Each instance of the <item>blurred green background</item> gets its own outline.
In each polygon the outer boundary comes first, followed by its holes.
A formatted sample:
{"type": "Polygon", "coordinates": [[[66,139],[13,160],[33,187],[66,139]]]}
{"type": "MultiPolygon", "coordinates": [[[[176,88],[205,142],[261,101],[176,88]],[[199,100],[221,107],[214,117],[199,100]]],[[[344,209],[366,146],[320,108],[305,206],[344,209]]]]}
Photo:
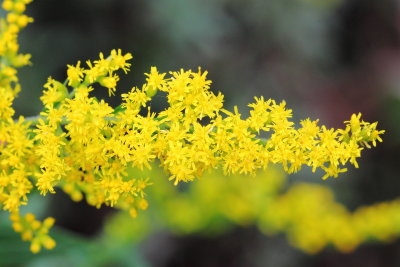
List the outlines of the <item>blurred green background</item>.
{"type": "MultiPolygon", "coordinates": [[[[26,12],[36,20],[21,35],[21,50],[32,54],[33,66],[20,70],[23,91],[15,103],[16,113],[28,116],[36,114],[42,109],[39,97],[48,76],[64,81],[66,74],[66,65],[98,57],[99,52],[109,53],[110,49],[119,48],[134,55],[132,71],[121,77],[119,92],[123,93],[142,83],[151,66],[156,66],[162,71],[202,68],[209,71],[213,91],[224,93],[226,108],[232,108],[235,104],[246,115],[247,105],[256,96],[285,100],[297,120],[308,117],[319,120],[330,127],[341,127],[343,121],[349,119],[351,114],[361,112],[366,121],[379,121],[380,128],[386,130],[383,143],[364,153],[360,161],[360,169],[352,169],[339,178],[321,182],[319,174],[313,174],[307,169],[289,177],[289,184],[304,181],[322,183],[333,189],[338,200],[350,209],[398,197],[400,190],[399,167],[400,126],[397,122],[400,115],[400,8],[397,0],[272,0],[268,1],[256,0],[174,0],[166,1],[144,0],[72,0],[66,1],[34,0],[26,12]]],[[[342,254],[330,248],[317,255],[310,256],[289,246],[284,236],[266,237],[254,227],[233,227],[222,234],[203,236],[194,235],[179,236],[165,230],[152,233],[140,242],[125,243],[121,246],[102,236],[104,224],[116,213],[110,209],[97,210],[82,203],[73,203],[60,193],[45,200],[38,198],[33,200],[29,209],[37,210],[42,215],[54,216],[57,221],[55,235],[58,245],[55,251],[32,255],[17,234],[13,233],[4,217],[0,217],[0,266],[139,266],[368,266],[400,266],[400,241],[389,244],[365,244],[351,254],[342,254]]],[[[121,101],[119,96],[108,98],[105,90],[96,94],[116,106],[121,101]]],[[[162,109],[161,99],[154,99],[154,110],[162,109]]]]}

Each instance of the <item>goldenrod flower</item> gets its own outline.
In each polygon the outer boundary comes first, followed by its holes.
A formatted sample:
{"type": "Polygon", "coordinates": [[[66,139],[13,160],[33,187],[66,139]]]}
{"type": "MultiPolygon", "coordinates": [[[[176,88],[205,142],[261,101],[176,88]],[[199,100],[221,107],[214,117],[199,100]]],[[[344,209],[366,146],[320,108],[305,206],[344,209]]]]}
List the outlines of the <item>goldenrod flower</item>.
{"type": "MultiPolygon", "coordinates": [[[[232,112],[223,108],[224,96],[220,93],[214,94],[210,89],[211,81],[207,79],[207,71],[182,70],[162,74],[153,66],[146,75],[146,83],[141,86],[133,86],[131,91],[122,95],[122,104],[114,109],[105,101],[91,96],[95,82],[108,89],[109,95],[115,94],[119,79],[119,71],[128,72],[131,65],[132,54],[113,49],[106,58],[101,52],[97,61],[86,61],[86,66],[81,66],[80,60],[74,65],[67,65],[67,80],[63,83],[49,77],[42,95],[43,111],[29,123],[23,118],[13,120],[14,111],[12,104],[20,89],[16,68],[29,64],[30,54],[19,54],[18,34],[32,19],[23,14],[26,5],[30,0],[5,0],[2,6],[8,13],[0,28],[0,96],[0,207],[11,213],[15,231],[20,232],[23,240],[30,240],[32,253],[39,252],[42,247],[52,249],[56,242],[48,236],[48,231],[55,220],[47,219],[42,223],[29,214],[20,217],[19,206],[27,204],[29,192],[35,187],[43,195],[56,192],[55,188],[60,187],[76,201],[86,198],[89,204],[98,207],[105,205],[116,207],[128,211],[134,217],[148,206],[145,191],[151,180],[128,176],[128,170],[132,168],[144,169],[151,168],[151,163],[157,160],[169,175],[174,184],[191,181],[202,176],[205,171],[220,168],[227,174],[253,174],[260,169],[266,169],[270,163],[279,164],[289,173],[297,172],[304,166],[310,166],[314,172],[318,168],[327,172],[322,178],[335,177],[348,169],[344,166],[348,163],[358,167],[357,161],[363,149],[382,141],[380,135],[385,132],[377,129],[377,123],[363,122],[360,114],[352,116],[343,129],[329,129],[309,119],[302,120],[298,127],[292,120],[292,110],[287,108],[284,101],[279,103],[271,99],[255,98],[249,116],[243,116],[236,106],[232,112]],[[165,92],[168,108],[158,113],[153,112],[149,103],[158,90],[165,92]],[[270,135],[268,139],[261,138],[266,133],[270,135]],[[200,123],[206,117],[209,123],[200,123]]],[[[315,240],[313,236],[307,239],[297,238],[301,240],[315,240]]]]}

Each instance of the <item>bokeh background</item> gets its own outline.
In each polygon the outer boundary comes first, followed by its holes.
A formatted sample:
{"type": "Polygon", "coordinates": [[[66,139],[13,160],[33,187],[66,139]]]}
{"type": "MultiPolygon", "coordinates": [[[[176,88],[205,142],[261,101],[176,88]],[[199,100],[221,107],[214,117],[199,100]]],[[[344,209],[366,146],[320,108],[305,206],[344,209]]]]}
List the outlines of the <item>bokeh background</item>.
{"type": "MultiPolygon", "coordinates": [[[[79,60],[96,59],[99,52],[108,53],[111,49],[119,48],[134,55],[132,71],[120,79],[119,92],[125,92],[142,83],[151,66],[156,66],[162,71],[202,68],[209,71],[209,78],[213,81],[212,90],[223,92],[227,109],[236,105],[245,113],[254,96],[286,100],[288,106],[293,109],[295,119],[318,119],[329,127],[338,127],[354,113],[361,112],[366,121],[379,121],[380,128],[386,130],[383,143],[365,153],[360,161],[360,169],[352,169],[339,178],[321,182],[319,174],[314,174],[308,169],[289,177],[289,183],[304,181],[324,184],[334,190],[337,199],[351,210],[360,206],[397,198],[400,194],[399,164],[400,126],[398,122],[400,114],[400,2],[396,0],[202,0],[173,0],[167,1],[145,0],[73,0],[65,1],[35,0],[26,11],[36,20],[21,34],[21,50],[32,54],[33,66],[20,70],[23,91],[15,103],[16,113],[28,116],[36,114],[42,109],[39,97],[48,75],[59,80],[65,80],[66,64],[74,64],[79,60]]],[[[100,266],[400,266],[400,241],[396,240],[389,244],[371,243],[363,245],[351,254],[344,254],[329,248],[316,255],[309,255],[291,247],[283,235],[265,236],[255,227],[232,227],[222,234],[207,237],[195,235],[177,236],[166,230],[153,233],[143,240],[126,245],[125,251],[102,248],[113,256],[100,257],[101,251],[93,244],[101,234],[108,219],[116,213],[111,209],[97,210],[82,203],[74,203],[60,193],[45,200],[36,197],[31,208],[42,214],[54,216],[57,221],[56,238],[59,244],[55,251],[30,256],[26,245],[6,225],[0,240],[0,251],[9,248],[7,260],[2,256],[4,266],[44,266],[69,262],[73,265],[100,266]]],[[[120,100],[119,96],[108,98],[105,90],[96,94],[116,106],[120,100]]],[[[153,103],[155,110],[163,109],[157,98],[153,103]]]]}

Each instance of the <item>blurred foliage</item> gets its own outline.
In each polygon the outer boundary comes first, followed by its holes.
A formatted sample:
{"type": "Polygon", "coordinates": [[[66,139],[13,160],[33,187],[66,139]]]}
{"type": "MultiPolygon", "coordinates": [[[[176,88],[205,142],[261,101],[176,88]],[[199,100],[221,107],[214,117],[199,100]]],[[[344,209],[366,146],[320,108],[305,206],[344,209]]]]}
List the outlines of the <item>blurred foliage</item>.
{"type": "MultiPolygon", "coordinates": [[[[175,187],[163,179],[157,179],[149,191],[150,211],[143,213],[138,220],[132,220],[127,214],[119,213],[110,220],[105,229],[105,236],[118,238],[120,242],[137,242],[147,238],[150,233],[163,230],[171,231],[179,235],[185,235],[197,233],[208,236],[213,236],[226,232],[235,225],[245,226],[258,225],[263,232],[269,235],[280,232],[286,233],[291,244],[309,253],[317,253],[329,244],[343,252],[351,252],[361,243],[376,240],[382,242],[393,241],[400,233],[400,200],[379,203],[369,206],[360,207],[351,213],[343,205],[335,201],[332,191],[327,186],[299,182],[290,186],[286,184],[286,175],[281,171],[271,168],[267,171],[259,173],[256,177],[238,176],[232,176],[228,177],[216,172],[206,175],[201,179],[181,187],[175,187]]],[[[152,177],[163,177],[155,171],[146,175],[152,177]]],[[[142,175],[138,170],[131,174],[137,176],[142,175]]]]}

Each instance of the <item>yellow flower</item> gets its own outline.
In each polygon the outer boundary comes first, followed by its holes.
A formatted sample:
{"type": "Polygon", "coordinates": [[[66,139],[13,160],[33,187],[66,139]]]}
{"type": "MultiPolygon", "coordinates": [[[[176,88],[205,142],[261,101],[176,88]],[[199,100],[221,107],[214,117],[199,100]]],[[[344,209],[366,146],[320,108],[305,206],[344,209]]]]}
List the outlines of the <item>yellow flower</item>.
{"type": "Polygon", "coordinates": [[[114,94],[116,90],[116,86],[119,79],[119,78],[115,73],[114,75],[110,73],[109,76],[103,77],[100,78],[99,81],[100,84],[108,89],[109,96],[114,95],[114,94]]]}
{"type": "Polygon", "coordinates": [[[131,58],[133,58],[131,54],[129,53],[122,55],[121,49],[115,50],[114,48],[111,52],[110,57],[111,62],[110,65],[113,71],[120,69],[121,69],[126,73],[127,73],[131,65],[131,64],[126,61],[133,59],[131,58]]]}
{"type": "Polygon", "coordinates": [[[78,61],[76,65],[76,66],[71,65],[67,65],[68,69],[67,68],[68,85],[71,86],[75,87],[78,86],[83,79],[84,75],[84,69],[80,67],[80,61],[78,61]]]}

